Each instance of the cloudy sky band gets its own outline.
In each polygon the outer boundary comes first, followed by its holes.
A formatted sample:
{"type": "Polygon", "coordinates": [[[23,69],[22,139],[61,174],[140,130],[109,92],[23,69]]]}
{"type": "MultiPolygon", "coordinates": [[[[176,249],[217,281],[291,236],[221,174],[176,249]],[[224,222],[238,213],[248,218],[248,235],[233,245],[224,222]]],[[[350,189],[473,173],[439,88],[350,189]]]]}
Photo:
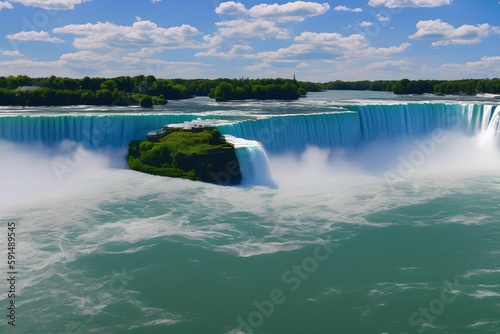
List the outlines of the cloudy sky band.
{"type": "Polygon", "coordinates": [[[76,77],[151,74],[161,77],[289,77],[296,73],[300,79],[313,81],[397,79],[408,77],[413,79],[487,77],[500,77],[500,18],[491,14],[500,9],[498,0],[485,0],[472,6],[469,0],[400,0],[302,1],[263,2],[251,1],[215,1],[209,5],[203,0],[191,0],[180,3],[155,0],[138,0],[134,6],[125,2],[113,11],[104,0],[0,0],[0,19],[6,23],[0,29],[0,75],[25,74],[44,76],[53,74],[76,77]],[[192,10],[196,5],[205,12],[192,10]]]}

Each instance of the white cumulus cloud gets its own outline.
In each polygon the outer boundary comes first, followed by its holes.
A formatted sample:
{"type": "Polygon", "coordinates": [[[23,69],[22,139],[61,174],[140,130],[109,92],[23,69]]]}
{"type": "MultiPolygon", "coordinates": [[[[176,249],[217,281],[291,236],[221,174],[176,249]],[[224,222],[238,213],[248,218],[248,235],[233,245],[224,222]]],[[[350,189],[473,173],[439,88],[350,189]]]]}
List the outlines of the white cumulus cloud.
{"type": "Polygon", "coordinates": [[[371,63],[365,66],[365,69],[370,70],[377,70],[381,69],[394,67],[398,68],[405,67],[411,64],[410,63],[410,62],[406,60],[385,60],[387,61],[375,62],[371,63]]]}
{"type": "Polygon", "coordinates": [[[6,50],[1,52],[3,56],[15,57],[19,57],[23,56],[20,52],[19,50],[10,51],[6,50]]]}
{"type": "Polygon", "coordinates": [[[54,37],[50,37],[49,33],[44,31],[37,32],[33,31],[25,31],[17,33],[4,36],[9,40],[26,41],[48,42],[51,43],[62,43],[65,41],[61,39],[54,37]]]}
{"type": "Polygon", "coordinates": [[[327,3],[323,3],[299,1],[289,2],[281,5],[276,3],[272,4],[259,4],[248,9],[241,2],[228,1],[220,4],[215,10],[216,14],[236,15],[245,14],[257,19],[262,19],[282,21],[302,21],[306,18],[321,15],[328,11],[331,6],[327,3]]]}
{"type": "Polygon", "coordinates": [[[156,54],[159,53],[163,52],[165,49],[164,47],[148,47],[146,48],[140,48],[142,49],[138,52],[133,52],[128,54],[128,56],[133,57],[137,57],[141,58],[146,57],[151,57],[156,54]]]}
{"type": "Polygon", "coordinates": [[[41,8],[51,10],[71,10],[75,8],[75,6],[91,0],[8,0],[11,2],[19,3],[25,6],[41,8]]]}
{"type": "Polygon", "coordinates": [[[488,23],[477,25],[463,25],[457,28],[455,28],[450,24],[438,19],[436,20],[427,20],[419,21],[416,26],[418,30],[414,34],[409,36],[409,38],[416,39],[432,39],[437,40],[432,43],[433,46],[452,45],[457,45],[476,44],[481,42],[485,38],[491,34],[500,33],[500,30],[496,27],[491,27],[488,23]]]}
{"type": "Polygon", "coordinates": [[[215,11],[216,14],[234,15],[239,15],[238,19],[230,20],[224,20],[215,23],[217,27],[216,32],[211,35],[207,35],[203,38],[206,43],[207,51],[203,52],[198,52],[195,56],[212,56],[224,58],[235,58],[239,56],[246,58],[257,57],[248,53],[253,49],[250,45],[254,39],[258,39],[262,40],[273,39],[284,40],[292,37],[292,25],[296,22],[301,22],[308,18],[324,14],[330,9],[329,3],[324,3],[301,1],[294,1],[281,4],[267,4],[263,3],[248,8],[240,2],[230,1],[219,3],[215,11]],[[245,47],[241,47],[243,40],[246,44],[245,47]]]}
{"type": "Polygon", "coordinates": [[[376,16],[379,21],[384,22],[389,20],[390,18],[385,16],[381,14],[377,14],[376,16]]]}
{"type": "Polygon", "coordinates": [[[339,5],[334,8],[335,11],[343,11],[358,12],[362,12],[362,9],[359,7],[354,8],[350,8],[346,6],[342,5],[339,5]]]}
{"type": "Polygon", "coordinates": [[[200,52],[195,55],[198,56],[211,56],[229,59],[232,58],[255,58],[255,56],[247,52],[249,52],[253,50],[252,46],[246,45],[241,45],[235,44],[229,51],[225,52],[217,52],[216,49],[210,49],[209,51],[205,52],[200,52]]]}
{"type": "Polygon", "coordinates": [[[500,77],[500,56],[495,56],[489,57],[485,56],[479,60],[470,62],[462,63],[450,63],[441,65],[440,69],[448,73],[454,74],[459,73],[464,77],[468,76],[479,77],[500,77]]]}
{"type": "Polygon", "coordinates": [[[373,7],[382,6],[389,8],[417,7],[437,7],[445,5],[450,5],[453,0],[370,0],[368,4],[373,7]]]}
{"type": "Polygon", "coordinates": [[[16,73],[22,75],[28,75],[34,77],[49,76],[55,73],[61,76],[75,77],[75,73],[67,70],[65,67],[67,64],[66,62],[61,60],[44,62],[25,59],[20,58],[20,59],[5,61],[0,61],[0,75],[4,76],[9,75],[16,73]]]}
{"type": "Polygon", "coordinates": [[[219,14],[235,15],[240,14],[247,14],[247,9],[242,3],[230,1],[228,2],[224,2],[219,5],[215,10],[216,13],[219,14]]]}
{"type": "Polygon", "coordinates": [[[78,49],[120,48],[149,47],[157,47],[161,46],[169,48],[196,48],[200,45],[192,38],[199,34],[198,30],[190,25],[186,25],[164,28],[149,20],[135,22],[132,26],[123,26],[108,22],[99,22],[95,24],[90,23],[84,24],[73,24],[53,29],[53,33],[64,34],[71,34],[76,35],[73,44],[78,49]]]}
{"type": "Polygon", "coordinates": [[[261,20],[245,20],[241,19],[239,20],[225,21],[215,23],[218,27],[218,34],[223,37],[228,37],[237,36],[247,38],[258,38],[263,40],[269,38],[285,39],[290,37],[290,31],[286,28],[278,27],[273,21],[261,20]]]}
{"type": "Polygon", "coordinates": [[[411,43],[405,42],[398,46],[384,47],[377,48],[375,47],[369,47],[354,54],[353,57],[360,57],[365,59],[370,58],[380,57],[381,58],[385,58],[393,56],[394,54],[398,54],[404,52],[407,48],[411,46],[411,43]]]}
{"type": "Polygon", "coordinates": [[[59,60],[70,62],[74,61],[81,65],[87,63],[98,64],[98,63],[102,64],[106,62],[112,61],[114,58],[112,54],[102,54],[92,51],[83,50],[85,51],[80,51],[73,53],[62,54],[59,60]]]}
{"type": "Polygon", "coordinates": [[[0,1],[0,12],[3,9],[13,9],[13,7],[11,3],[7,2],[0,1]]]}
{"type": "Polygon", "coordinates": [[[294,1],[296,2],[291,2],[281,5],[275,3],[271,5],[267,4],[261,4],[250,8],[249,13],[252,17],[259,18],[277,19],[280,20],[302,21],[307,17],[321,15],[328,11],[331,6],[327,3],[322,4],[314,2],[294,1]]]}
{"type": "Polygon", "coordinates": [[[359,26],[363,27],[372,26],[373,24],[373,23],[368,21],[364,21],[360,23],[359,22],[359,26]]]}
{"type": "Polygon", "coordinates": [[[346,57],[349,59],[357,58],[376,57],[390,57],[391,55],[403,52],[410,46],[410,43],[404,43],[399,46],[393,46],[385,48],[378,48],[369,46],[368,42],[364,36],[360,34],[353,34],[349,36],[344,36],[338,33],[326,33],[304,32],[295,38],[296,44],[293,44],[289,47],[281,49],[275,52],[262,53],[261,55],[272,58],[279,58],[294,57],[299,55],[316,54],[323,54],[326,59],[346,57]]]}
{"type": "Polygon", "coordinates": [[[338,33],[324,33],[308,32],[304,32],[295,38],[295,41],[303,43],[319,44],[323,44],[327,46],[331,46],[335,45],[347,49],[356,49],[361,48],[367,45],[367,42],[364,36],[360,34],[353,34],[347,37],[342,35],[338,33]]]}

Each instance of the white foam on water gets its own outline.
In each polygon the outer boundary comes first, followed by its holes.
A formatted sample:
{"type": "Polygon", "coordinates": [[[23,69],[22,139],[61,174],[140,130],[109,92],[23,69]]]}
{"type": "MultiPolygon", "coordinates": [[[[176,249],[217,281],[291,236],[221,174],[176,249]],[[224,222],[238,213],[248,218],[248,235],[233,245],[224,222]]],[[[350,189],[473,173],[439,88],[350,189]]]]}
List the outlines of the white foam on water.
{"type": "MultiPolygon", "coordinates": [[[[214,251],[228,252],[243,257],[294,250],[320,242],[333,233],[340,239],[348,239],[356,234],[356,228],[344,229],[345,225],[360,227],[366,226],[384,228],[392,226],[394,222],[371,222],[365,215],[424,202],[458,191],[465,191],[469,188],[468,177],[486,171],[497,176],[498,154],[492,156],[475,152],[474,139],[450,134],[449,142],[437,148],[424,164],[395,184],[388,184],[382,173],[385,169],[371,170],[369,160],[377,156],[387,164],[397,163],[398,154],[384,152],[396,148],[401,156],[407,157],[416,146],[411,142],[406,145],[375,144],[365,148],[356,157],[346,150],[332,151],[311,147],[301,156],[287,155],[270,157],[270,164],[278,189],[263,187],[222,187],[198,182],[147,175],[124,169],[109,169],[115,161],[110,157],[98,152],[87,152],[84,160],[64,182],[58,182],[50,163],[61,153],[40,148],[36,150],[17,145],[2,143],[0,150],[5,154],[11,154],[12,160],[3,167],[5,182],[23,191],[10,193],[1,192],[6,215],[20,217],[23,236],[24,268],[29,275],[26,281],[27,287],[48,279],[57,272],[52,264],[70,262],[84,255],[110,252],[107,245],[119,245],[116,254],[142,252],[155,243],[156,238],[166,239],[179,238],[196,241],[214,251]],[[147,245],[136,245],[147,240],[147,245]]],[[[479,224],[489,218],[485,215],[472,217],[466,213],[449,218],[447,223],[479,224]]]]}
{"type": "MultiPolygon", "coordinates": [[[[137,302],[139,291],[127,291],[120,297],[102,290],[111,277],[100,279],[86,277],[84,272],[76,272],[68,267],[70,263],[90,254],[130,254],[146,251],[158,243],[158,239],[189,243],[208,251],[223,252],[242,257],[247,257],[290,251],[325,242],[330,235],[339,240],[349,240],[363,227],[386,228],[398,223],[396,218],[390,222],[371,222],[369,214],[425,202],[454,193],[468,194],[480,189],[498,189],[498,151],[479,146],[476,139],[453,133],[447,133],[447,140],[438,144],[413,171],[394,184],[388,184],[382,173],[399,168],[399,157],[409,160],[414,151],[423,150],[412,140],[397,144],[380,142],[364,146],[356,152],[348,150],[327,150],[310,147],[299,157],[292,155],[274,156],[270,158],[271,173],[280,188],[256,187],[223,187],[197,182],[153,176],[122,169],[111,169],[116,159],[103,152],[86,152],[85,159],[60,183],[51,166],[56,156],[66,160],[65,148],[74,149],[68,158],[75,162],[78,146],[71,143],[55,152],[45,148],[5,143],[0,144],[0,153],[12,159],[0,171],[1,184],[6,186],[0,206],[3,214],[19,218],[20,248],[23,257],[20,267],[23,273],[21,291],[28,291],[31,298],[21,303],[34,303],[58,298],[65,305],[72,304],[77,314],[90,316],[102,313],[107,306],[125,302],[135,304],[145,316],[137,323],[124,324],[124,329],[173,324],[181,319],[163,310],[153,310],[137,302]],[[60,281],[77,283],[62,292],[61,287],[37,291],[37,287],[50,287],[60,281]],[[103,291],[102,304],[89,298],[89,291],[103,291]],[[489,183],[471,182],[478,174],[487,179],[489,183]]],[[[386,282],[376,286],[369,293],[375,298],[410,290],[432,289],[423,283],[402,283],[386,282]]],[[[465,212],[441,222],[468,224],[480,224],[489,218],[485,215],[472,216],[465,212]]],[[[471,270],[463,278],[482,278],[500,273],[500,268],[471,270]]],[[[495,287],[484,286],[470,295],[476,298],[499,297],[495,287]]],[[[335,289],[324,292],[332,294],[342,293],[335,289]]],[[[417,270],[410,267],[401,267],[400,270],[417,270]]],[[[0,257],[7,258],[3,249],[0,257]]]]}
{"type": "Polygon", "coordinates": [[[471,294],[466,294],[468,295],[475,298],[480,299],[492,297],[500,297],[500,293],[492,291],[486,290],[477,290],[476,292],[471,294]]]}
{"type": "Polygon", "coordinates": [[[462,275],[462,277],[467,279],[478,276],[480,277],[492,274],[495,274],[500,273],[500,269],[477,269],[469,271],[466,274],[462,275]]]}
{"type": "Polygon", "coordinates": [[[399,269],[403,271],[411,271],[418,270],[421,268],[417,267],[400,267],[399,269]]]}
{"type": "Polygon", "coordinates": [[[461,214],[449,217],[444,218],[441,222],[447,223],[451,223],[465,225],[479,225],[484,224],[484,222],[491,218],[490,217],[490,216],[478,214],[470,213],[466,213],[468,214],[461,214]]]}
{"type": "Polygon", "coordinates": [[[485,321],[478,321],[468,326],[468,328],[475,328],[490,324],[489,322],[485,321]]]}
{"type": "Polygon", "coordinates": [[[248,257],[266,254],[270,254],[279,252],[296,250],[308,244],[315,244],[313,243],[304,242],[302,243],[298,243],[294,241],[288,242],[246,242],[238,244],[228,245],[217,247],[218,250],[224,251],[228,251],[242,257],[248,257]]]}

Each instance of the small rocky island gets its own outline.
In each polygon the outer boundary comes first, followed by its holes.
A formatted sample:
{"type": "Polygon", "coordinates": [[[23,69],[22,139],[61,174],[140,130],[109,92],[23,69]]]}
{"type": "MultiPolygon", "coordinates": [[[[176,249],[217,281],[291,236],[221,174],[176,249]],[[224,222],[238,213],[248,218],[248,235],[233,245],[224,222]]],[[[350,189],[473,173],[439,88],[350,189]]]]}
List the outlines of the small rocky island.
{"type": "Polygon", "coordinates": [[[222,185],[236,185],[241,183],[241,172],[234,146],[228,143],[217,128],[194,124],[190,126],[164,126],[161,130],[148,133],[146,141],[134,140],[129,144],[128,157],[128,165],[134,170],[155,175],[188,179],[196,181],[200,181],[222,185]]]}

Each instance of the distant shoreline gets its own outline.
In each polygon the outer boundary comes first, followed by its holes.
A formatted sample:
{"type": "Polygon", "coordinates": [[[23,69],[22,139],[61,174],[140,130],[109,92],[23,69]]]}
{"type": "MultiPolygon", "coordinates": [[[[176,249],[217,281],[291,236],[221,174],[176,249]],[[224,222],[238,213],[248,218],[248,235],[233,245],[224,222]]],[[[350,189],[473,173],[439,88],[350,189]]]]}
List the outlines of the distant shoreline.
{"type": "Polygon", "coordinates": [[[391,92],[398,95],[413,95],[432,94],[438,96],[448,95],[459,96],[477,96],[495,99],[500,98],[500,79],[428,80],[412,80],[406,79],[396,80],[360,81],[347,82],[338,80],[322,83],[305,82],[294,79],[244,79],[160,79],[153,76],[140,75],[133,77],[125,76],[113,78],[93,78],[87,77],[80,79],[64,78],[52,76],[48,78],[31,78],[27,76],[18,76],[0,77],[0,106],[24,106],[28,107],[49,106],[75,106],[79,105],[102,106],[140,106],[151,109],[154,105],[164,105],[170,100],[190,99],[196,96],[206,96],[220,102],[248,100],[296,100],[307,95],[308,92],[318,92],[326,90],[346,90],[391,92]]]}

